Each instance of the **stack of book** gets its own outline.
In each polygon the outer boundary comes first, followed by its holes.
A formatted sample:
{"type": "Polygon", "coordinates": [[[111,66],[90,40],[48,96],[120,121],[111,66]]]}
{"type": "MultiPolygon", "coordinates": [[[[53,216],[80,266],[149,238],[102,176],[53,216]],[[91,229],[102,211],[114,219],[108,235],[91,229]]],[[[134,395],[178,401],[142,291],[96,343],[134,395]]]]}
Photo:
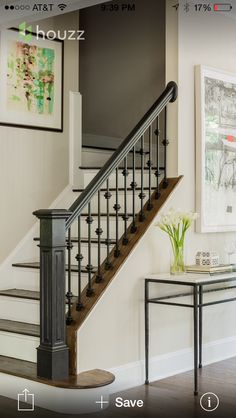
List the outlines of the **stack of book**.
{"type": "Polygon", "coordinates": [[[236,267],[230,264],[220,264],[217,266],[208,266],[196,265],[192,265],[186,266],[186,272],[193,273],[200,273],[205,274],[207,273],[212,274],[221,273],[232,272],[234,267],[236,267]]]}

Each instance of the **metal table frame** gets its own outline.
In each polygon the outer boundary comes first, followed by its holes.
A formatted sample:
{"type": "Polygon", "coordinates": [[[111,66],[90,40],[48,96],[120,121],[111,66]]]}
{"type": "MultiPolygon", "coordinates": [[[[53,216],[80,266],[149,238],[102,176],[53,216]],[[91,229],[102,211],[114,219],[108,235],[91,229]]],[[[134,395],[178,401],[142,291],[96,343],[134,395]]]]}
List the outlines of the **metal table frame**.
{"type": "Polygon", "coordinates": [[[227,279],[226,274],[209,275],[209,280],[205,280],[200,282],[189,282],[178,280],[173,280],[165,278],[146,278],[145,281],[145,378],[145,384],[149,384],[149,304],[156,304],[180,307],[193,308],[194,342],[194,395],[198,395],[198,367],[202,369],[202,341],[203,323],[202,325],[203,308],[207,306],[236,301],[236,297],[232,297],[227,299],[222,299],[204,303],[203,296],[205,293],[222,291],[223,290],[228,290],[236,288],[236,285],[210,289],[204,289],[205,286],[221,283],[231,282],[236,280],[236,273],[232,277],[232,273],[227,279]],[[179,293],[161,297],[149,298],[149,286],[151,283],[160,284],[187,286],[192,291],[185,293],[179,293]],[[171,299],[187,296],[193,295],[193,304],[171,302],[171,299]]]}

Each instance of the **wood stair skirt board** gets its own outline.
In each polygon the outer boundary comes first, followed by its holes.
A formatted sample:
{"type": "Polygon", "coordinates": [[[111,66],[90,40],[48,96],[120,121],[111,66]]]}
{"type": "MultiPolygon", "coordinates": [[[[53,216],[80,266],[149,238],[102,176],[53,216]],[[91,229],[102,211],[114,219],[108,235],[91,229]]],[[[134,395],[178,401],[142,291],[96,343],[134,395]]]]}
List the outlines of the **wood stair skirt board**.
{"type": "Polygon", "coordinates": [[[114,382],[115,378],[113,374],[109,372],[98,369],[96,369],[80,373],[72,376],[70,375],[68,379],[59,381],[55,381],[44,379],[37,377],[37,367],[36,363],[26,361],[4,356],[0,356],[0,373],[4,373],[26,379],[51,386],[68,389],[87,389],[100,387],[109,385],[114,382]]]}
{"type": "Polygon", "coordinates": [[[103,294],[110,283],[131,252],[139,241],[159,211],[184,176],[178,176],[180,177],[168,179],[168,186],[163,189],[163,181],[161,182],[160,187],[161,195],[157,200],[155,197],[155,191],[152,195],[152,203],[153,207],[151,211],[147,209],[148,201],[144,207],[145,220],[141,222],[137,221],[137,233],[131,233],[132,224],[128,229],[128,245],[122,245],[123,237],[120,238],[118,247],[122,249],[119,257],[115,257],[114,254],[115,249],[113,249],[110,256],[110,260],[112,264],[112,268],[110,270],[106,270],[105,266],[105,262],[102,264],[101,269],[103,280],[100,284],[96,283],[96,274],[93,278],[92,285],[94,293],[89,299],[86,295],[87,286],[82,293],[81,300],[84,307],[79,311],[76,310],[76,304],[73,304],[72,311],[73,323],[67,327],[67,343],[70,349],[70,373],[73,375],[77,373],[77,354],[76,350],[77,344],[77,332],[80,327],[103,294]]]}

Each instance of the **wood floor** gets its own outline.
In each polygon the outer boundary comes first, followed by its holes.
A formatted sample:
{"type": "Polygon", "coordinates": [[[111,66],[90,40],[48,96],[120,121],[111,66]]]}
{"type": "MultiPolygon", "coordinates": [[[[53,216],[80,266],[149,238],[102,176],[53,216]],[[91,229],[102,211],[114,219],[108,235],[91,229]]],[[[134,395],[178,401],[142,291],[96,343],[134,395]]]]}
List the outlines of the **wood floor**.
{"type": "MultiPolygon", "coordinates": [[[[200,386],[199,397],[194,397],[192,392],[193,382],[192,383],[193,373],[189,372],[155,382],[147,386],[144,385],[113,396],[110,400],[110,407],[101,412],[89,415],[74,415],[74,417],[81,418],[127,418],[131,417],[150,418],[197,418],[208,417],[209,413],[202,410],[199,404],[200,396],[204,393],[209,392],[213,392],[217,394],[220,400],[220,404],[217,410],[210,414],[211,418],[236,418],[236,357],[207,366],[200,370],[200,386]],[[116,397],[120,396],[124,399],[142,399],[144,402],[144,408],[117,408],[114,406],[116,397]]],[[[14,418],[19,416],[29,418],[69,418],[69,415],[62,415],[37,408],[34,413],[28,412],[21,412],[17,413],[15,401],[0,397],[0,416],[6,418],[14,418]]]]}

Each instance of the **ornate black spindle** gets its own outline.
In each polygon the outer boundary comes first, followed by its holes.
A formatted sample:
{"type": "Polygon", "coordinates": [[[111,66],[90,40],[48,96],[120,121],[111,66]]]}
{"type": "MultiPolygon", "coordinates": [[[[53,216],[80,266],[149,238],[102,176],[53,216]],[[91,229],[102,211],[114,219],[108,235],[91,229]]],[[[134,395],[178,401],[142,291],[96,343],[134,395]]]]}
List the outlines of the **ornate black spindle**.
{"type": "Polygon", "coordinates": [[[159,138],[160,134],[159,121],[159,116],[157,116],[156,123],[156,129],[154,132],[157,138],[156,145],[156,169],[155,173],[156,179],[156,188],[155,199],[157,199],[160,197],[159,176],[160,178],[160,163],[159,159],[160,143],[159,138]]]}
{"type": "Polygon", "coordinates": [[[87,297],[91,297],[94,293],[94,291],[92,287],[92,278],[93,266],[91,262],[91,249],[92,251],[91,244],[91,226],[93,222],[93,219],[91,215],[91,203],[89,203],[88,206],[88,217],[87,215],[86,221],[88,225],[88,263],[86,267],[86,269],[88,272],[88,285],[86,293],[87,297]]]}
{"type": "Polygon", "coordinates": [[[95,232],[98,238],[98,269],[96,277],[96,283],[100,283],[102,280],[103,279],[101,271],[101,236],[103,232],[102,228],[101,227],[101,203],[100,199],[101,199],[100,193],[101,193],[99,189],[98,194],[98,226],[95,232]]]}
{"type": "Polygon", "coordinates": [[[127,222],[129,218],[127,211],[127,178],[129,174],[127,167],[127,157],[125,157],[124,162],[124,168],[122,172],[122,173],[124,177],[124,213],[123,217],[124,223],[124,230],[123,245],[127,245],[128,243],[127,226],[127,222]]]}
{"type": "Polygon", "coordinates": [[[169,144],[169,142],[167,138],[167,107],[165,107],[164,112],[164,138],[162,142],[162,143],[164,147],[164,175],[163,184],[163,188],[167,188],[168,187],[167,170],[167,147],[169,144]]]}
{"type": "Polygon", "coordinates": [[[141,141],[141,147],[140,151],[141,159],[141,191],[139,195],[139,197],[141,201],[141,209],[139,217],[140,222],[144,221],[145,217],[144,212],[144,200],[146,196],[144,192],[144,137],[142,134],[141,141]]]}
{"type": "Polygon", "coordinates": [[[118,182],[119,170],[120,169],[116,168],[116,202],[113,208],[115,208],[114,209],[116,213],[116,247],[114,253],[115,257],[119,257],[120,253],[119,244],[119,211],[121,208],[121,206],[119,204],[119,195],[118,182]]]}
{"type": "Polygon", "coordinates": [[[66,296],[68,303],[68,309],[67,313],[66,324],[69,325],[73,322],[71,308],[73,293],[72,295],[71,286],[71,253],[73,246],[71,240],[71,228],[69,228],[68,231],[67,245],[68,255],[68,292],[67,290],[66,296]]]}
{"type": "Polygon", "coordinates": [[[149,128],[149,159],[147,163],[148,168],[149,172],[149,198],[147,208],[149,210],[151,210],[153,207],[151,200],[152,188],[152,152],[152,124],[149,128]]]}
{"type": "Polygon", "coordinates": [[[132,190],[132,217],[133,219],[131,229],[131,233],[135,233],[137,231],[136,222],[136,209],[135,205],[136,191],[137,184],[135,180],[136,168],[136,161],[135,156],[136,158],[136,154],[135,145],[132,152],[133,165],[132,169],[133,175],[132,181],[130,185],[130,186],[132,190]]]}
{"type": "Polygon", "coordinates": [[[104,196],[107,201],[107,236],[106,240],[107,248],[107,255],[105,265],[106,270],[108,270],[110,269],[112,265],[110,261],[110,206],[109,201],[112,195],[109,190],[109,180],[108,178],[106,183],[107,185],[107,189],[104,195],[104,196]]]}
{"type": "Polygon", "coordinates": [[[81,252],[81,218],[79,215],[77,222],[78,222],[77,226],[78,236],[78,254],[76,255],[76,259],[78,263],[78,298],[76,306],[76,310],[79,311],[83,308],[83,304],[81,300],[81,296],[82,290],[81,286],[82,278],[81,269],[82,271],[82,264],[83,256],[81,252]]]}

